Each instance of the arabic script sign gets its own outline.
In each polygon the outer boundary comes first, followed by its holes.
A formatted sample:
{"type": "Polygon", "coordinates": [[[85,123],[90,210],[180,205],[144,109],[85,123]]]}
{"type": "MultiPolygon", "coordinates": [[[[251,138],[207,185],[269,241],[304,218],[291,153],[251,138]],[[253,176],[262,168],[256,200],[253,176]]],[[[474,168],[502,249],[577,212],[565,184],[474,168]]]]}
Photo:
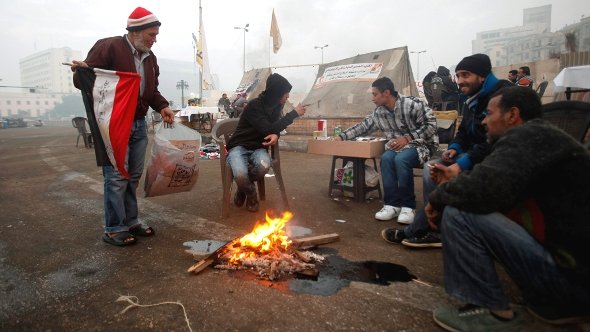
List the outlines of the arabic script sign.
{"type": "Polygon", "coordinates": [[[357,63],[353,64],[341,65],[326,68],[322,76],[317,79],[313,88],[320,88],[330,83],[346,81],[373,81],[378,78],[383,66],[383,63],[357,63]]]}

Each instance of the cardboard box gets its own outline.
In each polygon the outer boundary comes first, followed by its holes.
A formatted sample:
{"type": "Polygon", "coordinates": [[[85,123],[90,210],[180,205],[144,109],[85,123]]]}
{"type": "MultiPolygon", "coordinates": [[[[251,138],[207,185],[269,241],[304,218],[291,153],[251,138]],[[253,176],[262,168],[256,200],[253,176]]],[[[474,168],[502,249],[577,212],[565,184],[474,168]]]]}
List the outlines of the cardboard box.
{"type": "Polygon", "coordinates": [[[372,141],[347,141],[325,140],[319,140],[312,139],[308,140],[307,153],[327,155],[348,157],[371,158],[379,157],[384,153],[386,140],[372,141]]]}

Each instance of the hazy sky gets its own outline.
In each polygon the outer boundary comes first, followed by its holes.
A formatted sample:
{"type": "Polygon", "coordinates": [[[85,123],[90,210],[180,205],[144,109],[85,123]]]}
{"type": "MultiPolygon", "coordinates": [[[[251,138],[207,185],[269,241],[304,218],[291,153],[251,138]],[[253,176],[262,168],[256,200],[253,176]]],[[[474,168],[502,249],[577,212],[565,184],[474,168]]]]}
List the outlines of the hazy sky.
{"type": "MultiPolygon", "coordinates": [[[[324,51],[324,62],[334,61],[359,54],[408,45],[410,51],[428,51],[420,54],[420,77],[439,65],[452,66],[464,56],[471,54],[471,43],[478,31],[522,25],[523,8],[552,4],[552,31],[579,21],[582,15],[590,15],[590,0],[466,0],[462,1],[424,0],[393,1],[381,0],[202,0],[203,15],[211,72],[219,77],[221,89],[232,90],[237,86],[242,75],[243,57],[243,31],[233,27],[249,24],[249,30],[246,34],[246,69],[265,67],[269,64],[269,32],[273,7],[284,43],[277,54],[270,54],[271,66],[314,64],[321,62],[321,51],[313,46],[329,45],[324,51]]],[[[0,43],[3,49],[0,55],[0,85],[19,85],[19,59],[44,49],[67,46],[82,51],[83,58],[97,39],[125,33],[126,19],[136,6],[142,6],[153,12],[162,23],[158,40],[153,50],[159,58],[191,61],[194,55],[191,34],[198,31],[198,0],[145,0],[141,1],[113,0],[90,1],[84,0],[0,0],[0,43]]],[[[279,70],[292,81],[295,89],[305,82],[299,77],[314,78],[316,66],[279,70]]],[[[410,54],[415,77],[417,69],[417,55],[410,54]]]]}

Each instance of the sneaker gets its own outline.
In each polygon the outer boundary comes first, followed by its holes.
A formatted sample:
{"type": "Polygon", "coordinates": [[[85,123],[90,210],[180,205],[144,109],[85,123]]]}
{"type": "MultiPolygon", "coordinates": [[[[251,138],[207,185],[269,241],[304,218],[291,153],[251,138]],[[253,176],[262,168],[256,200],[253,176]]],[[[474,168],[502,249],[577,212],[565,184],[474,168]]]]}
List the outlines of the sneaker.
{"type": "Polygon", "coordinates": [[[238,191],[235,194],[234,199],[234,203],[237,207],[241,207],[244,203],[246,199],[246,195],[244,192],[238,191]]]}
{"type": "Polygon", "coordinates": [[[381,234],[383,238],[386,242],[394,244],[398,244],[402,242],[406,237],[405,232],[401,229],[387,228],[382,230],[381,234]]]}
{"type": "Polygon", "coordinates": [[[413,222],[415,213],[414,214],[414,210],[406,207],[402,207],[397,222],[401,224],[410,224],[413,222]]]}
{"type": "Polygon", "coordinates": [[[514,318],[508,320],[499,318],[493,315],[488,309],[472,305],[467,305],[459,309],[451,306],[445,306],[437,308],[433,313],[433,318],[436,323],[447,331],[520,331],[522,327],[522,319],[520,314],[516,312],[514,318]]]}
{"type": "Polygon", "coordinates": [[[404,239],[401,244],[409,247],[422,248],[442,248],[442,242],[439,235],[428,231],[425,235],[421,236],[417,236],[409,238],[404,239]]]}
{"type": "Polygon", "coordinates": [[[392,219],[396,217],[400,214],[400,208],[388,205],[384,205],[384,207],[379,211],[375,214],[375,219],[383,221],[387,221],[392,219]]]}
{"type": "Polygon", "coordinates": [[[251,196],[247,197],[246,202],[246,207],[248,211],[253,212],[257,212],[259,209],[259,203],[257,198],[256,195],[251,196]]]}

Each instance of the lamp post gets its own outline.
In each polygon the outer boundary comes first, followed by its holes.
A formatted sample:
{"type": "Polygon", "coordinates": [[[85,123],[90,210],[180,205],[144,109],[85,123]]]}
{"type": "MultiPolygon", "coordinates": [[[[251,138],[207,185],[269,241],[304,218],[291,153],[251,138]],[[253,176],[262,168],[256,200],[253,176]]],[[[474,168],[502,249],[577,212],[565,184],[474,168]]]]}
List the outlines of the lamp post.
{"type": "Polygon", "coordinates": [[[176,87],[181,90],[181,107],[183,108],[185,107],[184,100],[184,89],[188,89],[188,84],[186,81],[182,80],[178,82],[177,81],[176,87]]]}
{"type": "Polygon", "coordinates": [[[249,31],[248,30],[249,24],[247,24],[243,27],[234,27],[234,29],[240,29],[244,31],[243,34],[243,71],[245,74],[245,33],[249,31]]]}
{"type": "Polygon", "coordinates": [[[322,46],[315,46],[314,49],[319,49],[317,48],[321,49],[321,60],[322,58],[321,64],[323,64],[323,49],[329,46],[328,45],[327,43],[326,45],[322,46]]]}
{"type": "Polygon", "coordinates": [[[426,51],[427,50],[423,50],[421,51],[410,51],[410,53],[416,53],[417,55],[417,81],[420,81],[419,68],[419,59],[420,53],[425,53],[426,51]]]}

